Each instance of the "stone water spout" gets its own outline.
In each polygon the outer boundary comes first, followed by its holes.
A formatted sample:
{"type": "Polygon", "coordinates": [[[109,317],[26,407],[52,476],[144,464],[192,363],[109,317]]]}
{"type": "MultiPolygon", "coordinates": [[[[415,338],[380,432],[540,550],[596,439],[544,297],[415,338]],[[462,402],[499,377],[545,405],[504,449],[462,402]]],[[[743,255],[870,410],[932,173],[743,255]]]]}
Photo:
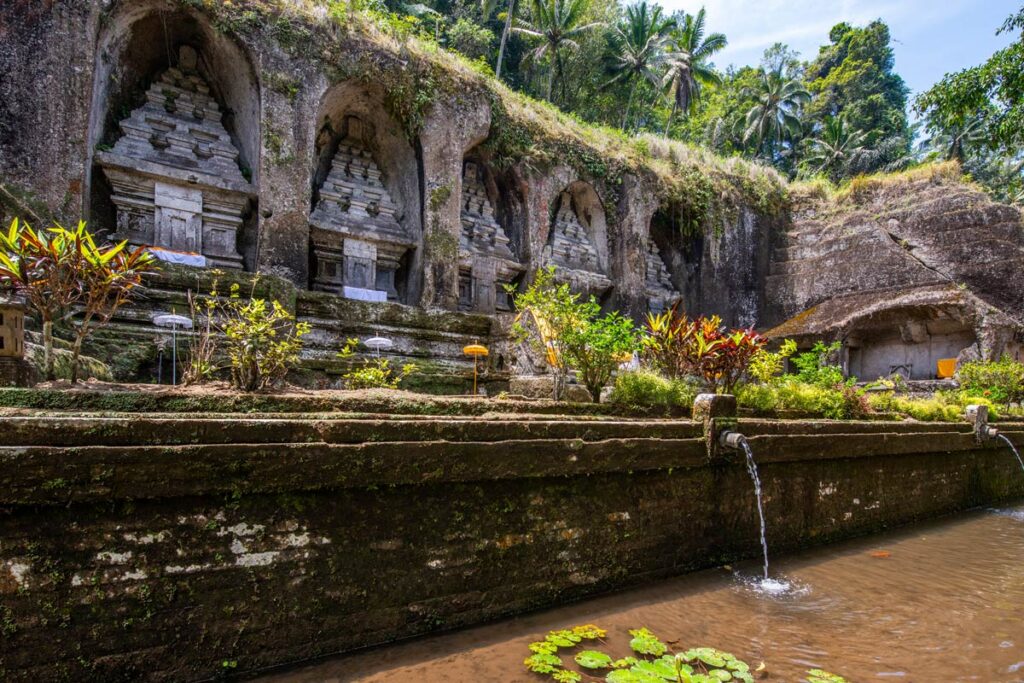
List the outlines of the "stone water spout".
{"type": "Polygon", "coordinates": [[[753,452],[746,437],[737,431],[728,430],[722,432],[719,438],[719,443],[721,447],[732,450],[742,450],[745,454],[747,470],[754,484],[760,527],[760,538],[763,554],[763,563],[764,579],[767,583],[769,576],[769,569],[768,550],[766,536],[766,523],[763,509],[762,486],[753,452]]]}
{"type": "Polygon", "coordinates": [[[965,414],[968,421],[972,423],[976,440],[980,443],[998,438],[1000,436],[997,429],[988,424],[988,406],[971,404],[966,407],[965,414]]]}
{"type": "Polygon", "coordinates": [[[1024,461],[1018,449],[1011,439],[1005,435],[1000,433],[997,429],[988,424],[988,407],[983,405],[968,405],[965,412],[967,419],[973,424],[975,436],[979,443],[996,439],[1003,441],[1009,448],[1024,472],[1024,461]]]}

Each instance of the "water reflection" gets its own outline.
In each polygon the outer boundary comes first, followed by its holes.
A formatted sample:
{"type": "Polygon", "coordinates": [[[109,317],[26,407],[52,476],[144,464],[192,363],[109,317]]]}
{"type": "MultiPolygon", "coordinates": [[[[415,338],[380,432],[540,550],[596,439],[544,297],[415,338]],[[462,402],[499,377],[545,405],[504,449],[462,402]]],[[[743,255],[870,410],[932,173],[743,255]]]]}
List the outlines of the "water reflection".
{"type": "Polygon", "coordinates": [[[628,641],[627,629],[645,625],[678,649],[706,645],[727,650],[754,666],[765,661],[771,681],[799,681],[807,668],[820,667],[840,673],[859,683],[870,681],[1021,683],[1024,679],[1024,505],[963,515],[937,523],[781,558],[773,563],[775,580],[788,585],[786,590],[758,593],[760,563],[703,572],[574,605],[327,662],[266,679],[277,681],[412,681],[540,683],[544,680],[521,669],[527,643],[549,630],[589,622],[609,629],[608,650],[628,641]]]}

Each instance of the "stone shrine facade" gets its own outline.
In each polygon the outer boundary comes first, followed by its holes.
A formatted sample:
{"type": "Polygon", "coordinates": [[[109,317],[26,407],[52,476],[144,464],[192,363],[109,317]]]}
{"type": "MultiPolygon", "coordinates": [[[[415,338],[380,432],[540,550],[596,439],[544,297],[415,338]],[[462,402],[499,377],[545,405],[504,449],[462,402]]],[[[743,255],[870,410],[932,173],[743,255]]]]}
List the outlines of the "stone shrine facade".
{"type": "Polygon", "coordinates": [[[313,289],[338,293],[349,297],[372,301],[395,300],[399,298],[397,275],[405,257],[416,245],[415,240],[399,221],[398,208],[382,181],[382,174],[369,149],[363,123],[358,117],[350,116],[345,119],[343,136],[333,160],[329,173],[319,191],[319,200],[310,216],[310,233],[315,262],[313,289]]]}
{"type": "Polygon", "coordinates": [[[612,283],[601,267],[599,254],[587,227],[581,222],[573,205],[572,197],[567,191],[561,194],[559,209],[555,218],[549,243],[544,249],[543,260],[544,266],[555,266],[558,280],[569,282],[574,290],[585,295],[593,295],[599,298],[611,288],[612,283]]]}
{"type": "Polygon", "coordinates": [[[672,284],[669,272],[658,248],[653,240],[649,239],[645,259],[646,268],[645,279],[645,292],[649,310],[653,313],[662,313],[680,301],[682,297],[672,284]]]}
{"type": "Polygon", "coordinates": [[[525,266],[518,262],[510,247],[510,240],[496,220],[481,177],[481,171],[475,162],[465,162],[462,189],[460,246],[459,251],[459,309],[488,313],[511,310],[511,300],[504,287],[513,283],[525,270],[525,266]]]}
{"type": "Polygon", "coordinates": [[[115,237],[136,245],[146,245],[203,255],[210,266],[242,269],[243,263],[237,247],[238,236],[255,191],[239,168],[239,153],[221,121],[222,115],[208,85],[198,72],[198,55],[190,46],[180,48],[178,65],[165,71],[146,92],[146,102],[119,124],[122,135],[111,150],[97,153],[97,161],[112,187],[111,199],[117,210],[115,237]]]}

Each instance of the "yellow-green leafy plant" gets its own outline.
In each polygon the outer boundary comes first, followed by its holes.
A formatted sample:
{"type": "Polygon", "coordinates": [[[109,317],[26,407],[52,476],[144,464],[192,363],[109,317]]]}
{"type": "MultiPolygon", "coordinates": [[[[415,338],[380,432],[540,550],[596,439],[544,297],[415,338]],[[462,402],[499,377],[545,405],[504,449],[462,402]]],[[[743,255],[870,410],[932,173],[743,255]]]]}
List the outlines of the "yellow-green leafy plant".
{"type": "Polygon", "coordinates": [[[751,359],[748,369],[748,374],[754,379],[765,384],[781,374],[786,359],[792,356],[797,350],[796,342],[791,339],[785,339],[777,351],[769,351],[765,347],[756,352],[751,359]]]}
{"type": "Polygon", "coordinates": [[[255,297],[244,299],[239,296],[239,284],[232,284],[227,300],[217,300],[214,309],[214,325],[224,337],[224,350],[230,362],[232,386],[243,391],[259,391],[276,385],[284,379],[290,366],[297,361],[303,344],[302,338],[311,330],[309,323],[299,322],[277,300],[269,301],[255,297]]]}
{"type": "MultiPolygon", "coordinates": [[[[404,363],[397,372],[391,365],[389,359],[383,358],[374,358],[361,367],[344,374],[342,377],[347,389],[370,389],[374,388],[397,389],[401,381],[407,377],[419,371],[419,367],[414,363],[404,363]]],[[[353,356],[359,343],[358,339],[350,338],[337,356],[342,359],[348,359],[353,356]]]]}

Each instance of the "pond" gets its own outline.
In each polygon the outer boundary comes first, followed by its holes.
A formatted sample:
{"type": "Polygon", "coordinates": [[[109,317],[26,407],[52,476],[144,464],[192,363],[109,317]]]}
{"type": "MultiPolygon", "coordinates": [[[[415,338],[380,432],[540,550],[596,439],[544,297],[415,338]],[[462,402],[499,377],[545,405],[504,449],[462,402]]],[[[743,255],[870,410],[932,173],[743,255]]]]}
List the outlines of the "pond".
{"type": "Polygon", "coordinates": [[[538,683],[552,679],[525,671],[521,661],[530,654],[526,646],[552,630],[590,622],[608,630],[607,643],[597,647],[618,657],[629,654],[627,629],[646,626],[677,650],[706,645],[728,650],[754,667],[764,661],[769,680],[798,682],[809,668],[821,667],[845,676],[852,682],[877,681],[925,683],[964,681],[1024,683],[1024,505],[972,513],[772,560],[772,575],[791,584],[788,592],[764,594],[755,580],[761,569],[757,561],[694,574],[560,608],[323,662],[261,679],[283,683],[322,681],[416,681],[538,683]]]}

